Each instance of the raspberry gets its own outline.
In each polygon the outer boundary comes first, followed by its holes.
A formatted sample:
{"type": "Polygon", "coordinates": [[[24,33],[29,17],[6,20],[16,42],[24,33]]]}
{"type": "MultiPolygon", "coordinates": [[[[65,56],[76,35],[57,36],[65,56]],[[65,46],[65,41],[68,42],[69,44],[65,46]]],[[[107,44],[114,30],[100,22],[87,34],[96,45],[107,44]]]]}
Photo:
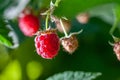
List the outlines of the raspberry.
{"type": "Polygon", "coordinates": [[[39,56],[40,55],[42,56],[40,57],[47,59],[51,59],[56,56],[59,50],[60,46],[60,41],[58,36],[57,35],[55,30],[45,30],[47,31],[40,32],[39,35],[38,34],[35,38],[35,44],[36,50],[39,56]]]}
{"type": "Polygon", "coordinates": [[[39,30],[39,19],[35,16],[31,14],[29,14],[24,16],[20,18],[19,19],[19,27],[21,31],[22,31],[24,35],[31,37],[39,30]]]}
{"type": "Polygon", "coordinates": [[[61,38],[61,43],[64,49],[71,54],[77,49],[78,45],[78,41],[76,37],[77,36],[72,35],[69,37],[65,37],[61,38]]]}
{"type": "Polygon", "coordinates": [[[116,42],[114,45],[114,49],[113,49],[116,55],[118,60],[120,60],[120,42],[116,42]]]}

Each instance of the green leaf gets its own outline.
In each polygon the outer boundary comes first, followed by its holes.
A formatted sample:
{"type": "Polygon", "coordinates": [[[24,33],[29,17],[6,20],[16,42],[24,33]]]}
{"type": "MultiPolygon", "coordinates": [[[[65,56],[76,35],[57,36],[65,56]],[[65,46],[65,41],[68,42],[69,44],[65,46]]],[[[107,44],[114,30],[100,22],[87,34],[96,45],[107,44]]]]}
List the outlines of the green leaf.
{"type": "Polygon", "coordinates": [[[110,23],[108,24],[113,24],[114,21],[113,17],[114,19],[113,10],[115,6],[115,4],[111,3],[112,4],[107,4],[98,6],[93,8],[88,11],[88,12],[90,15],[90,17],[98,17],[104,21],[110,23]]]}
{"type": "Polygon", "coordinates": [[[87,0],[61,0],[60,4],[59,5],[54,12],[55,15],[60,16],[66,16],[67,18],[71,18],[75,17],[78,13],[83,12],[97,6],[109,3],[120,3],[120,0],[91,0],[93,1],[87,0]]]}
{"type": "Polygon", "coordinates": [[[12,47],[12,44],[9,40],[4,37],[5,36],[0,35],[0,43],[5,45],[6,46],[10,47],[11,45],[12,47]]]}
{"type": "Polygon", "coordinates": [[[11,39],[8,35],[8,34],[10,30],[5,26],[7,25],[2,18],[1,20],[0,18],[0,25],[1,23],[0,28],[0,43],[8,47],[11,47],[12,45],[12,40],[11,39]]]}
{"type": "Polygon", "coordinates": [[[2,14],[5,8],[8,7],[9,3],[10,5],[10,0],[0,0],[0,14],[2,14]]]}
{"type": "Polygon", "coordinates": [[[88,72],[77,71],[75,72],[71,71],[67,71],[62,73],[56,74],[54,76],[50,77],[47,79],[45,80],[92,80],[101,75],[101,73],[97,72],[96,73],[88,72]]]}
{"type": "Polygon", "coordinates": [[[19,14],[20,13],[21,13],[29,2],[31,0],[15,0],[17,1],[11,0],[11,4],[8,6],[7,7],[4,11],[4,16],[5,18],[10,20],[16,18],[19,14]]]}

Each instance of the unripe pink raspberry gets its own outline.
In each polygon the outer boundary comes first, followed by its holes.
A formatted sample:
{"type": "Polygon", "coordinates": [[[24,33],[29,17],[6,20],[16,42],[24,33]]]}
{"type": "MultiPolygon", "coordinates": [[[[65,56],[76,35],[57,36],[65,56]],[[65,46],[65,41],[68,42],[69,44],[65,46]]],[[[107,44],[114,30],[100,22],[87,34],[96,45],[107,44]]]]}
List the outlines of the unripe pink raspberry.
{"type": "Polygon", "coordinates": [[[47,31],[40,32],[39,35],[38,34],[35,38],[35,44],[36,50],[38,54],[39,55],[43,58],[47,59],[51,59],[55,57],[58,53],[60,46],[60,41],[58,36],[57,35],[55,30],[45,30],[47,31]]]}
{"type": "Polygon", "coordinates": [[[115,44],[114,42],[114,48],[113,49],[116,55],[118,60],[120,60],[120,42],[116,42],[115,44]]]}
{"type": "Polygon", "coordinates": [[[65,50],[66,51],[70,53],[71,54],[77,49],[78,45],[78,41],[75,35],[71,35],[70,37],[65,37],[61,38],[61,43],[63,47],[65,50]]]}

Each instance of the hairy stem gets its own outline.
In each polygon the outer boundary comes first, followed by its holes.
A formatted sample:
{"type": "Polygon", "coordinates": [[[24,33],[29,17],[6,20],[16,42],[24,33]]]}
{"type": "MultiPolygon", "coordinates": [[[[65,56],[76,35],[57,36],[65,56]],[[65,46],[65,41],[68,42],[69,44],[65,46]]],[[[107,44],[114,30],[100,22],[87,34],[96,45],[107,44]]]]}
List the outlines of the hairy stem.
{"type": "Polygon", "coordinates": [[[65,35],[65,37],[68,37],[68,35],[64,27],[62,20],[60,18],[60,23],[65,35]]]}

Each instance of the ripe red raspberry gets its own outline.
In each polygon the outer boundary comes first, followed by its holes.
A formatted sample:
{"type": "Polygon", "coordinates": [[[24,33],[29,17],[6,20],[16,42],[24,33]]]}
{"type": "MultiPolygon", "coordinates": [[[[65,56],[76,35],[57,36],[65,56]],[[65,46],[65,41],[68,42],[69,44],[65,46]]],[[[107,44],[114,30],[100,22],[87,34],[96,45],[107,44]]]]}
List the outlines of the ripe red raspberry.
{"type": "Polygon", "coordinates": [[[113,49],[116,55],[118,60],[120,60],[120,42],[116,42],[114,45],[114,49],[113,49]]]}
{"type": "Polygon", "coordinates": [[[61,38],[61,43],[64,49],[71,54],[77,49],[78,45],[78,41],[75,35],[70,35],[72,36],[66,37],[61,38]]]}
{"type": "Polygon", "coordinates": [[[60,41],[58,36],[57,35],[55,30],[47,30],[43,32],[39,32],[41,33],[35,37],[35,44],[36,50],[39,56],[40,54],[42,58],[51,59],[56,56],[59,50],[60,45],[60,41]]]}
{"type": "Polygon", "coordinates": [[[29,15],[24,15],[24,16],[19,18],[19,27],[21,31],[22,31],[24,35],[31,37],[39,30],[40,23],[39,25],[39,19],[35,16],[31,14],[27,14],[29,15]]]}

